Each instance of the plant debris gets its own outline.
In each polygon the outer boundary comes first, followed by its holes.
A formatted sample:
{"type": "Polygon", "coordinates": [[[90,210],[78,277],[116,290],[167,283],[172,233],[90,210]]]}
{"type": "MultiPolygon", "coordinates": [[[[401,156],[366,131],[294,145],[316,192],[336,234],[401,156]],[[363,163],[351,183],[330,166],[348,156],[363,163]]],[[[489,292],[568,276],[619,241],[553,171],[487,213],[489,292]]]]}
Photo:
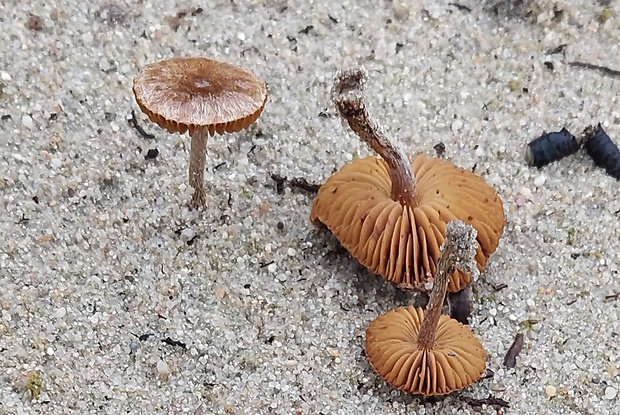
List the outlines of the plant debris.
{"type": "Polygon", "coordinates": [[[470,11],[471,13],[471,8],[465,5],[453,2],[448,3],[449,6],[452,6],[456,8],[460,11],[469,13],[470,11]]]}
{"type": "Polygon", "coordinates": [[[31,371],[26,374],[25,381],[23,385],[23,388],[26,392],[31,400],[38,398],[41,392],[42,388],[42,379],[40,374],[34,371],[31,371]]]}
{"type": "Polygon", "coordinates": [[[442,158],[444,156],[446,149],[446,147],[444,143],[443,142],[439,142],[433,146],[434,149],[438,158],[442,158]]]}
{"type": "Polygon", "coordinates": [[[132,127],[136,129],[141,136],[146,139],[154,139],[155,135],[146,132],[138,123],[136,115],[135,110],[131,110],[131,117],[132,118],[128,119],[128,122],[132,127]]]}
{"type": "Polygon", "coordinates": [[[503,360],[503,365],[509,368],[514,368],[516,365],[516,358],[521,351],[524,344],[524,337],[522,333],[518,333],[515,338],[514,342],[513,342],[503,360]]]}
{"type": "Polygon", "coordinates": [[[598,167],[604,168],[608,175],[620,180],[620,150],[607,134],[600,123],[595,127],[591,126],[585,129],[584,133],[585,137],[585,142],[584,146],[586,151],[598,167]]]}
{"type": "Polygon", "coordinates": [[[464,396],[460,396],[460,400],[472,407],[480,407],[484,405],[491,406],[501,407],[505,408],[509,408],[509,402],[503,399],[494,397],[490,395],[486,398],[478,399],[470,397],[464,396]]]}
{"type": "Polygon", "coordinates": [[[536,139],[527,144],[528,146],[525,157],[527,163],[539,168],[577,152],[580,148],[580,144],[577,140],[566,128],[562,128],[562,130],[558,132],[545,133],[536,139]]]}
{"type": "Polygon", "coordinates": [[[137,334],[131,333],[135,336],[141,341],[146,341],[150,339],[152,337],[157,335],[154,333],[148,333],[140,335],[135,335],[137,334]]]}
{"type": "Polygon", "coordinates": [[[564,43],[566,44],[561,44],[553,48],[546,51],[547,56],[548,55],[559,54],[563,53],[568,45],[568,44],[564,43]]]}
{"type": "Polygon", "coordinates": [[[495,292],[498,292],[508,287],[509,286],[505,283],[501,283],[497,284],[493,284],[492,287],[495,292]]]}
{"type": "Polygon", "coordinates": [[[611,68],[604,66],[597,65],[584,62],[576,61],[568,62],[569,67],[570,66],[588,69],[595,70],[600,72],[605,75],[616,77],[620,77],[620,70],[611,69],[611,68]]]}
{"type": "Polygon", "coordinates": [[[312,194],[316,194],[318,191],[321,185],[308,182],[306,178],[300,177],[293,178],[289,180],[286,176],[282,176],[278,174],[274,173],[270,176],[276,183],[276,191],[278,194],[282,194],[285,186],[288,182],[288,186],[292,189],[296,189],[297,188],[312,194]]]}
{"type": "Polygon", "coordinates": [[[620,292],[617,293],[608,295],[607,294],[604,298],[606,302],[608,302],[616,300],[619,298],[620,298],[620,292]]]}
{"type": "Polygon", "coordinates": [[[169,338],[171,337],[167,337],[163,339],[160,340],[164,343],[171,346],[176,347],[181,347],[182,349],[186,349],[187,347],[188,346],[184,343],[180,341],[169,338]]]}
{"type": "Polygon", "coordinates": [[[155,149],[149,149],[144,157],[145,157],[145,160],[152,160],[158,157],[159,153],[159,151],[156,147],[155,149]]]}

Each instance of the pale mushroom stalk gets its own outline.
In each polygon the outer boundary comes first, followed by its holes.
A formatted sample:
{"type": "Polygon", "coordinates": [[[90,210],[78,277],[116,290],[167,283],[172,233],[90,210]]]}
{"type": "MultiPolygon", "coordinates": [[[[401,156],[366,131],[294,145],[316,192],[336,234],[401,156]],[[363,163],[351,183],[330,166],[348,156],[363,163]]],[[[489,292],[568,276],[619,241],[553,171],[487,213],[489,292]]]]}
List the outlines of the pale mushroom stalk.
{"type": "Polygon", "coordinates": [[[189,181],[190,185],[194,190],[190,204],[191,208],[198,208],[204,206],[206,203],[206,196],[204,186],[204,176],[206,160],[206,145],[209,134],[207,128],[197,128],[190,134],[191,138],[191,143],[189,169],[189,181]]]}
{"type": "Polygon", "coordinates": [[[367,72],[361,68],[344,71],[339,71],[336,75],[332,92],[332,98],[341,116],[345,119],[352,130],[376,152],[384,159],[388,166],[391,180],[391,198],[403,205],[412,206],[416,205],[415,195],[417,194],[416,183],[411,164],[404,152],[394,145],[383,128],[370,118],[364,102],[363,94],[366,86],[367,72]]]}
{"type": "Polygon", "coordinates": [[[476,241],[477,231],[472,227],[460,221],[452,221],[447,224],[446,233],[446,238],[442,246],[441,254],[439,258],[433,288],[431,292],[430,299],[421,324],[418,336],[418,347],[422,350],[430,350],[434,346],[438,324],[450,276],[456,268],[469,273],[473,276],[478,272],[474,259],[476,248],[476,241]]]}

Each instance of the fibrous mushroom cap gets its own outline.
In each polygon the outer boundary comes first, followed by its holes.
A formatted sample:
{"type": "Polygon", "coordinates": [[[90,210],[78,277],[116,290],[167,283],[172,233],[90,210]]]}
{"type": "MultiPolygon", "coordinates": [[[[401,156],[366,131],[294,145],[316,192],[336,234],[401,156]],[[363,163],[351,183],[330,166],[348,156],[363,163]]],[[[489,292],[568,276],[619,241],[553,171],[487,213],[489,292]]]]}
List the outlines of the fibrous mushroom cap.
{"type": "Polygon", "coordinates": [[[210,135],[239,131],[249,126],[260,116],[267,99],[267,89],[265,83],[252,73],[233,65],[205,58],[174,58],[145,65],[133,82],[133,89],[137,102],[141,109],[152,121],[172,133],[177,132],[182,134],[189,130],[191,135],[195,129],[206,129],[210,135]]]}
{"type": "MultiPolygon", "coordinates": [[[[387,164],[381,159],[373,156],[355,160],[330,177],[320,189],[313,205],[311,219],[316,224],[325,224],[348,251],[371,271],[382,276],[390,282],[423,291],[426,280],[434,276],[440,252],[439,248],[445,239],[447,222],[454,220],[460,220],[476,228],[478,246],[475,258],[480,271],[485,267],[488,257],[496,250],[504,225],[504,214],[501,200],[493,189],[480,177],[447,161],[418,155],[412,165],[417,185],[416,204],[412,206],[404,205],[390,198],[391,182],[387,164]]],[[[469,284],[471,276],[458,270],[450,277],[449,292],[457,292],[469,284]]]]}
{"type": "Polygon", "coordinates": [[[405,392],[429,396],[446,394],[463,388],[479,380],[486,367],[486,354],[480,342],[467,327],[445,315],[440,316],[434,346],[427,351],[418,347],[418,334],[424,314],[423,309],[410,306],[390,311],[370,323],[366,333],[366,354],[375,371],[390,385],[405,392]]]}

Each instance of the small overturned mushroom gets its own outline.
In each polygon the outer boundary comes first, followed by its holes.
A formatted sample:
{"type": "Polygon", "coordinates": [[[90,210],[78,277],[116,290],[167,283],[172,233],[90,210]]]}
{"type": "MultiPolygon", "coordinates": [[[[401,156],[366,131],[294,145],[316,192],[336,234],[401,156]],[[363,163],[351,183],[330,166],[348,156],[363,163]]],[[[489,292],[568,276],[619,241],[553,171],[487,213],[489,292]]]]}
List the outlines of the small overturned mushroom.
{"type": "Polygon", "coordinates": [[[412,306],[398,308],[382,315],[369,324],[366,334],[366,355],[375,371],[390,385],[405,392],[430,396],[447,394],[465,387],[479,380],[486,368],[486,354],[480,342],[467,327],[445,315],[440,315],[451,270],[456,267],[468,272],[476,272],[476,266],[473,259],[476,230],[462,222],[450,222],[447,227],[447,235],[438,264],[437,274],[426,311],[412,306]]]}
{"type": "Polygon", "coordinates": [[[204,206],[206,199],[204,188],[204,174],[206,154],[206,142],[209,135],[237,132],[246,128],[258,118],[264,108],[267,98],[267,89],[265,83],[252,73],[233,65],[205,58],[173,58],[144,66],[133,82],[133,90],[137,102],[142,111],[154,122],[171,133],[177,132],[183,134],[188,131],[191,138],[191,147],[189,169],[189,182],[194,190],[190,206],[194,208],[204,206]]]}
{"type": "MultiPolygon", "coordinates": [[[[480,177],[447,161],[418,155],[411,163],[403,152],[392,143],[383,129],[370,119],[363,100],[366,72],[358,69],[337,73],[332,93],[332,98],[342,117],[356,134],[381,156],[357,159],[341,168],[322,185],[312,207],[311,218],[312,223],[326,225],[346,249],[365,266],[388,281],[405,288],[423,290],[427,280],[435,274],[440,245],[444,242],[447,221],[461,220],[473,226],[478,232],[478,247],[476,258],[480,271],[484,268],[488,258],[496,249],[504,226],[504,215],[502,203],[495,191],[480,177]]],[[[450,280],[449,292],[457,292],[469,284],[470,275],[457,270],[450,280]]]]}

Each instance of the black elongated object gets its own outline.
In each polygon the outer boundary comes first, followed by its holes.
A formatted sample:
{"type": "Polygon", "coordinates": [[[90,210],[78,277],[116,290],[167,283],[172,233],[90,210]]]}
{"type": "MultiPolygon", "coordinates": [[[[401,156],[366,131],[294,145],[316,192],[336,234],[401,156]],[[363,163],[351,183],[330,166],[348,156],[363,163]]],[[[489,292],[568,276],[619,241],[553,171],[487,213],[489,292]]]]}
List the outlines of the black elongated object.
{"type": "Polygon", "coordinates": [[[587,127],[583,133],[586,137],[584,147],[597,166],[605,169],[608,174],[618,180],[620,180],[620,150],[607,134],[600,123],[595,127],[587,127]]]}
{"type": "Polygon", "coordinates": [[[565,128],[558,132],[552,132],[544,134],[529,143],[526,152],[525,159],[528,164],[540,168],[548,164],[573,154],[579,150],[580,146],[576,138],[565,128]]]}

